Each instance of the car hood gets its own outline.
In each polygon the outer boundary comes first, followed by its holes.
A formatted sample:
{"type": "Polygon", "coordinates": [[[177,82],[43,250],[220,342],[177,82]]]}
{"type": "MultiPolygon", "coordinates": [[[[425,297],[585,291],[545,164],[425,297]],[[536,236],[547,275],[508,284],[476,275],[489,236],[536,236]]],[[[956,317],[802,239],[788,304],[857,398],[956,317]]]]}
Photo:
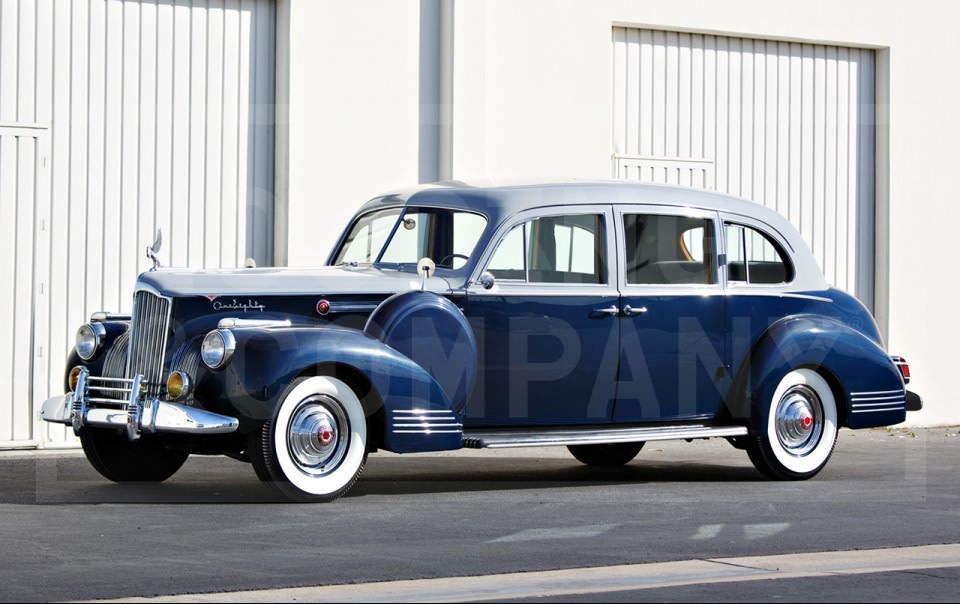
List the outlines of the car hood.
{"type": "MultiPolygon", "coordinates": [[[[397,270],[342,266],[343,267],[289,268],[270,267],[235,269],[180,269],[164,268],[143,273],[138,282],[152,287],[167,296],[278,295],[319,294],[391,294],[421,288],[421,280],[416,274],[397,270]]],[[[426,281],[426,290],[444,294],[462,286],[462,278],[457,282],[448,278],[434,277],[426,281]]]]}

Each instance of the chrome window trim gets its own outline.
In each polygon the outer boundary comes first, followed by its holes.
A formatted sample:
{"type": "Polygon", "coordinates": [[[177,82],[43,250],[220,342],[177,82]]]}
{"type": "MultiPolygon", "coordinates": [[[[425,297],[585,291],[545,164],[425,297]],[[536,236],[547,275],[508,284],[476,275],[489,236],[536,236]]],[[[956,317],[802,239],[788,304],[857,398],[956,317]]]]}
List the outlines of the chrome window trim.
{"type": "MultiPolygon", "coordinates": [[[[577,204],[575,205],[555,205],[543,206],[518,212],[506,218],[496,228],[490,238],[491,242],[480,256],[467,285],[470,295],[533,295],[533,293],[511,293],[501,294],[500,285],[524,288],[525,292],[538,292],[537,295],[573,295],[578,288],[587,291],[586,295],[598,295],[594,288],[600,291],[611,291],[619,295],[616,281],[613,277],[616,271],[610,266],[616,262],[615,237],[611,222],[613,218],[612,204],[577,204]],[[488,290],[476,286],[482,273],[489,270],[488,266],[503,240],[515,227],[540,218],[567,215],[598,215],[602,217],[603,223],[605,256],[604,260],[605,282],[600,284],[532,282],[526,281],[497,279],[492,289],[488,290]],[[557,288],[562,291],[550,292],[550,288],[557,288]]],[[[526,230],[524,227],[524,271],[528,272],[526,256],[526,230]]]]}

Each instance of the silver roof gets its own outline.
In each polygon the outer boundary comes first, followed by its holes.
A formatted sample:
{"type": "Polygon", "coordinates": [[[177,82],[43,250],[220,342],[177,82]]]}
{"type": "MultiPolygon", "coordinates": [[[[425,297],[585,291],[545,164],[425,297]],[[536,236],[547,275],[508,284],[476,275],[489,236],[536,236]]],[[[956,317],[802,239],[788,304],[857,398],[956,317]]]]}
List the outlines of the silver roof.
{"type": "Polygon", "coordinates": [[[782,215],[771,209],[752,201],[711,191],[677,186],[615,180],[571,180],[562,181],[528,180],[476,180],[432,183],[395,190],[368,202],[359,210],[358,215],[380,207],[403,205],[456,208],[485,213],[491,224],[496,225],[518,212],[550,206],[604,204],[640,204],[698,208],[747,218],[760,222],[778,235],[789,249],[796,271],[796,277],[787,290],[819,290],[827,287],[822,271],[809,248],[795,227],[782,215]]]}

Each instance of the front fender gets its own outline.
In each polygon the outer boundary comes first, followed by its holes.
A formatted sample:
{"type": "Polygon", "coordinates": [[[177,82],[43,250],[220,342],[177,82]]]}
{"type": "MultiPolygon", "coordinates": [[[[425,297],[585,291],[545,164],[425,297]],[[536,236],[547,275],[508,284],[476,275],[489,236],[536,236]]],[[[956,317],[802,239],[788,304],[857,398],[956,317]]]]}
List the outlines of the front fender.
{"type": "Polygon", "coordinates": [[[765,434],[772,396],[778,384],[787,373],[801,367],[814,368],[825,375],[833,388],[842,425],[852,428],[884,426],[905,421],[906,410],[874,411],[862,402],[870,393],[904,391],[902,378],[889,356],[876,342],[853,328],[833,319],[806,315],[785,318],[773,324],[757,342],[738,374],[737,402],[738,414],[749,414],[751,428],[758,434],[765,434]]]}
{"type": "MultiPolygon", "coordinates": [[[[441,431],[409,428],[400,418],[410,422],[410,410],[428,411],[431,418],[462,426],[462,417],[455,412],[449,399],[435,379],[413,361],[375,339],[355,330],[326,325],[276,328],[245,328],[232,330],[236,339],[236,351],[230,363],[221,371],[215,372],[202,367],[194,397],[211,411],[239,417],[242,431],[254,430],[274,415],[282,390],[297,376],[320,365],[347,367],[363,375],[377,392],[384,410],[385,448],[397,452],[429,451],[456,449],[462,447],[462,428],[441,431]]],[[[366,409],[368,416],[379,409],[366,409]]]]}
{"type": "MultiPolygon", "coordinates": [[[[129,321],[104,321],[100,323],[105,329],[106,333],[102,340],[100,348],[89,361],[82,360],[76,351],[75,347],[71,348],[65,363],[63,380],[64,392],[70,392],[69,375],[72,369],[77,366],[86,367],[94,375],[106,375],[105,368],[108,359],[112,354],[125,359],[126,350],[113,350],[115,344],[120,340],[120,345],[126,347],[127,339],[119,340],[129,329],[129,321]]],[[[126,377],[119,375],[115,377],[126,377]]]]}

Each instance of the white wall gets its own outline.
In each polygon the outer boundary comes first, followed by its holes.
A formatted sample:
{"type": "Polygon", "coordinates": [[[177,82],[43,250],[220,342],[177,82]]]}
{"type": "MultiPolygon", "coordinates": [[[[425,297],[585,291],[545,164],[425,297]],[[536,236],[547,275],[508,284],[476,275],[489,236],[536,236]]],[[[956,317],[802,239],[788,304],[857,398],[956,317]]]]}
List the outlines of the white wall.
{"type": "MultiPolygon", "coordinates": [[[[612,26],[622,25],[878,48],[878,239],[877,309],[890,351],[908,357],[915,375],[911,388],[925,396],[927,408],[910,419],[919,424],[960,423],[960,406],[953,403],[951,342],[960,334],[953,318],[952,280],[953,225],[960,223],[960,209],[950,176],[956,171],[960,127],[953,108],[960,97],[960,73],[951,67],[952,58],[960,55],[960,38],[953,32],[960,19],[960,4],[950,0],[905,2],[803,0],[774,2],[763,0],[454,0],[452,177],[542,175],[610,178],[612,174],[612,26]]],[[[290,91],[289,256],[292,265],[320,262],[349,215],[363,200],[385,189],[415,182],[418,176],[418,22],[421,3],[413,0],[353,3],[286,0],[295,16],[290,25],[290,91]]]]}
{"type": "Polygon", "coordinates": [[[287,250],[278,250],[277,257],[293,266],[323,265],[337,235],[362,202],[393,187],[417,182],[419,143],[419,3],[415,0],[368,0],[362,3],[348,0],[280,0],[280,19],[290,29],[280,35],[278,74],[278,102],[288,104],[278,111],[278,121],[284,118],[289,126],[278,141],[278,152],[285,167],[278,166],[277,204],[287,206],[287,250]]]}

